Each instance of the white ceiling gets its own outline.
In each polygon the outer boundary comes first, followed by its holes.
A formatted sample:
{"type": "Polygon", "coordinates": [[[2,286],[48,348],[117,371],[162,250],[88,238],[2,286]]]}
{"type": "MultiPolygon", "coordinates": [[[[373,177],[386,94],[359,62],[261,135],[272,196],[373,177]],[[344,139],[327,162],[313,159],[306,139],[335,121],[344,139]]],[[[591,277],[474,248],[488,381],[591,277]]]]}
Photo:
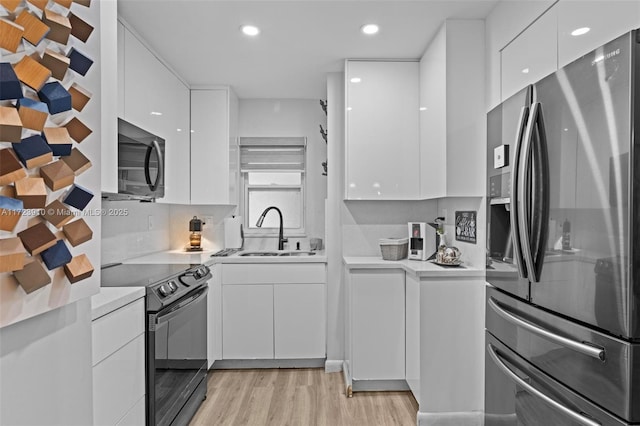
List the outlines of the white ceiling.
{"type": "Polygon", "coordinates": [[[209,0],[118,0],[118,13],[179,76],[191,86],[220,84],[232,86],[240,98],[291,98],[324,99],[326,95],[326,72],[343,71],[345,58],[419,58],[445,19],[481,19],[487,16],[498,0],[451,0],[445,1],[423,0],[404,1],[396,0],[317,0],[259,1],[235,0],[231,1],[209,0]],[[246,37],[238,30],[242,24],[254,24],[262,30],[257,38],[246,37]],[[381,31],[373,36],[365,36],[359,30],[364,23],[377,23],[381,31]]]}

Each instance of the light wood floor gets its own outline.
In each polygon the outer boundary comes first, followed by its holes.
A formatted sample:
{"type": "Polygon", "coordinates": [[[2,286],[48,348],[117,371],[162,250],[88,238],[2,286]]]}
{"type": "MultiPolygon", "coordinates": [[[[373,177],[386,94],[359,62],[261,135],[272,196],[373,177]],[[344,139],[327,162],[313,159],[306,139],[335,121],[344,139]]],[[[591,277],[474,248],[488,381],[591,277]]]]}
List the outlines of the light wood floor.
{"type": "Polygon", "coordinates": [[[288,426],[356,426],[361,425],[374,426],[415,426],[418,405],[410,392],[354,392],[352,398],[346,398],[342,373],[325,373],[323,369],[258,369],[256,370],[214,370],[209,372],[207,397],[192,420],[190,426],[288,426]]]}

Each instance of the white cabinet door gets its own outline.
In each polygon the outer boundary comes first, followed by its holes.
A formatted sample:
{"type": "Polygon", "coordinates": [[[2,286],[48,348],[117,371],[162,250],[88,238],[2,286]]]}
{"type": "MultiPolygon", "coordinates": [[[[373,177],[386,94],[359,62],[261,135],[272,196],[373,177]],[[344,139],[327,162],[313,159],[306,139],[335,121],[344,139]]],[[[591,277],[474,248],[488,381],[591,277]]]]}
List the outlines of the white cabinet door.
{"type": "Polygon", "coordinates": [[[419,102],[419,62],[369,61],[347,61],[346,72],[347,128],[346,153],[346,184],[345,195],[346,199],[359,199],[402,200],[417,199],[419,195],[419,118],[418,114],[419,102]]]}
{"type": "Polygon", "coordinates": [[[352,379],[357,380],[392,380],[405,379],[405,271],[383,271],[363,272],[357,271],[350,273],[351,311],[352,379]]]}
{"type": "Polygon", "coordinates": [[[274,319],[275,359],[324,358],[326,353],[325,346],[325,284],[275,284],[274,289],[274,319]]]}
{"type": "Polygon", "coordinates": [[[222,287],[223,333],[223,359],[274,359],[273,309],[273,286],[261,284],[257,285],[226,285],[222,287]]]}
{"type": "Polygon", "coordinates": [[[117,113],[118,117],[125,118],[125,39],[125,29],[123,24],[118,21],[117,26],[117,113]]]}
{"type": "Polygon", "coordinates": [[[501,51],[501,82],[502,100],[506,99],[526,86],[539,80],[551,73],[556,71],[558,66],[557,33],[558,23],[557,14],[557,8],[552,7],[501,51]]]}
{"type": "Polygon", "coordinates": [[[234,117],[237,110],[237,100],[230,88],[221,89],[191,90],[191,204],[237,204],[236,198],[237,160],[230,158],[236,155],[235,140],[232,136],[235,132],[232,127],[236,121],[234,117]]]}
{"type": "Polygon", "coordinates": [[[406,338],[405,351],[406,373],[406,380],[416,400],[420,402],[420,284],[417,278],[412,276],[406,275],[406,296],[405,300],[406,318],[406,338]]]}
{"type": "Polygon", "coordinates": [[[640,1],[561,1],[554,7],[558,9],[558,64],[560,68],[594,49],[599,47],[621,35],[640,26],[640,1]],[[580,29],[589,29],[586,33],[571,34],[580,29]]]}
{"type": "Polygon", "coordinates": [[[159,62],[147,48],[129,31],[125,27],[124,36],[124,84],[125,90],[124,105],[125,119],[135,125],[155,134],[159,131],[154,124],[154,117],[151,113],[157,111],[154,107],[154,101],[158,95],[159,85],[156,80],[159,62]]]}

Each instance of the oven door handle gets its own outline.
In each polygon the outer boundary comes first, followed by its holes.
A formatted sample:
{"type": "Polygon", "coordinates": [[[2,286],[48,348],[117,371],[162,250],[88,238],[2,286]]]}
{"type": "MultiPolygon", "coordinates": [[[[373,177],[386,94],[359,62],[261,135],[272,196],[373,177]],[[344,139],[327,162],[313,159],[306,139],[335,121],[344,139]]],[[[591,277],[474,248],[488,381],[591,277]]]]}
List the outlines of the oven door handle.
{"type": "Polygon", "coordinates": [[[184,299],[176,304],[171,306],[165,310],[167,313],[162,313],[165,311],[160,311],[157,315],[155,319],[155,324],[158,325],[167,322],[172,318],[180,314],[183,310],[191,307],[195,304],[199,303],[203,300],[207,294],[209,290],[208,286],[201,289],[195,294],[184,299]]]}
{"type": "Polygon", "coordinates": [[[493,361],[500,370],[528,393],[533,396],[538,398],[553,408],[569,417],[580,425],[587,426],[601,426],[601,423],[591,419],[582,414],[571,409],[540,391],[521,378],[513,371],[501,360],[499,355],[493,345],[487,344],[487,350],[493,361]]]}

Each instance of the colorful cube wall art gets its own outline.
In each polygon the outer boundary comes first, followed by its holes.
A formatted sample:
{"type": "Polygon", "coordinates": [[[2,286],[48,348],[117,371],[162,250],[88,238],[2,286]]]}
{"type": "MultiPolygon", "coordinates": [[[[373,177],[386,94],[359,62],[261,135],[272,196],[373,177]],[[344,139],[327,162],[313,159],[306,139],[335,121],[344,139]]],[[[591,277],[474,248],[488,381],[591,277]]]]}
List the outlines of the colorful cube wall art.
{"type": "Polygon", "coordinates": [[[26,256],[26,252],[21,240],[15,236],[11,238],[6,238],[0,239],[0,272],[10,272],[23,269],[26,256]]]}
{"type": "Polygon", "coordinates": [[[40,63],[50,70],[54,78],[61,81],[63,80],[68,69],[70,64],[70,60],[65,56],[61,54],[49,49],[45,49],[40,63]]]}
{"type": "Polygon", "coordinates": [[[73,184],[75,177],[73,170],[62,160],[59,160],[40,167],[40,175],[44,180],[45,184],[53,191],[59,190],[73,184]]]}
{"type": "Polygon", "coordinates": [[[63,240],[58,240],[53,246],[41,252],[41,257],[46,266],[49,271],[67,264],[72,260],[72,256],[69,250],[63,240]]]}
{"type": "Polygon", "coordinates": [[[73,0],[74,3],[87,7],[90,7],[91,5],[91,0],[73,0]]]}
{"type": "Polygon", "coordinates": [[[40,209],[46,207],[47,191],[44,179],[37,177],[27,177],[17,181],[15,183],[16,198],[22,201],[25,209],[40,209]]]}
{"type": "Polygon", "coordinates": [[[94,29],[91,25],[76,15],[72,11],[68,15],[71,25],[71,34],[78,39],[86,43],[86,42],[94,29]]]}
{"type": "Polygon", "coordinates": [[[27,0],[28,2],[37,8],[41,10],[44,10],[48,3],[48,0],[27,0]]]}
{"type": "Polygon", "coordinates": [[[47,39],[57,42],[63,45],[67,44],[69,36],[71,32],[71,25],[69,19],[65,16],[57,13],[50,9],[45,8],[43,12],[42,19],[43,23],[47,25],[50,29],[49,33],[46,36],[47,39]]]}
{"type": "Polygon", "coordinates": [[[24,139],[19,143],[13,143],[12,146],[14,151],[22,163],[29,169],[46,164],[52,161],[53,157],[52,150],[41,135],[34,135],[24,139]]]}
{"type": "Polygon", "coordinates": [[[47,272],[38,261],[34,259],[23,267],[23,269],[14,272],[14,277],[27,294],[31,293],[51,283],[51,278],[47,272]]]}
{"type": "Polygon", "coordinates": [[[6,100],[22,98],[23,96],[22,87],[19,79],[12,65],[8,62],[0,63],[0,100],[6,100]]]}
{"type": "Polygon", "coordinates": [[[65,162],[73,171],[76,176],[81,174],[92,166],[90,161],[81,151],[76,148],[73,148],[69,156],[62,157],[61,160],[65,162]]]}
{"type": "Polygon", "coordinates": [[[79,245],[92,239],[93,233],[91,229],[82,218],[74,221],[63,226],[63,232],[69,243],[74,247],[79,245]]]}
{"type": "Polygon", "coordinates": [[[17,7],[21,4],[21,0],[0,0],[0,5],[2,6],[10,12],[15,12],[17,7]]]}
{"type": "Polygon", "coordinates": [[[74,82],[68,90],[72,97],[72,107],[77,111],[81,112],[84,108],[91,98],[92,94],[87,90],[81,86],[74,82]]]}
{"type": "Polygon", "coordinates": [[[81,254],[81,255],[73,257],[71,261],[64,265],[64,270],[67,277],[72,284],[87,278],[91,276],[94,270],[94,269],[88,258],[85,254],[81,254]]]}
{"type": "Polygon", "coordinates": [[[91,191],[76,184],[74,184],[70,191],[69,191],[64,199],[64,203],[81,211],[86,207],[93,197],[94,195],[91,191]]]}
{"type": "Polygon", "coordinates": [[[88,127],[80,120],[76,117],[74,117],[68,122],[64,126],[68,131],[72,139],[78,143],[82,143],[93,131],[88,127]]]}
{"type": "Polygon", "coordinates": [[[71,154],[73,141],[70,136],[67,129],[64,127],[44,127],[42,135],[52,151],[53,156],[67,156],[71,154]]]}
{"type": "Polygon", "coordinates": [[[38,131],[42,131],[49,115],[49,111],[47,106],[45,103],[27,98],[19,98],[16,104],[20,118],[22,122],[22,126],[25,128],[38,131]]]}
{"type": "Polygon", "coordinates": [[[76,49],[72,47],[67,56],[69,57],[70,61],[70,68],[84,77],[94,62],[88,57],[76,49]]]}
{"type": "Polygon", "coordinates": [[[51,72],[49,69],[42,65],[35,59],[29,56],[24,56],[19,62],[14,65],[15,72],[21,82],[36,91],[40,90],[51,76],[51,72]]]}
{"type": "Polygon", "coordinates": [[[0,230],[12,232],[20,219],[24,208],[24,204],[21,200],[14,198],[0,195],[0,230]]]}
{"type": "Polygon", "coordinates": [[[18,48],[20,45],[24,32],[24,28],[20,25],[16,23],[4,18],[0,18],[0,47],[14,53],[17,52],[18,48]]]}
{"type": "Polygon", "coordinates": [[[8,185],[27,176],[27,173],[11,148],[6,148],[1,150],[0,151],[0,186],[8,185]]]}
{"type": "Polygon", "coordinates": [[[0,141],[17,143],[21,142],[22,128],[22,122],[17,109],[10,106],[0,106],[0,141]]]}
{"type": "Polygon", "coordinates": [[[43,39],[51,29],[36,16],[29,12],[28,9],[23,9],[16,19],[15,22],[24,28],[23,38],[36,47],[43,39]]]}
{"type": "Polygon", "coordinates": [[[42,217],[54,226],[59,229],[63,228],[68,222],[74,218],[73,213],[63,204],[59,200],[55,200],[47,205],[44,210],[42,217]]]}
{"type": "Polygon", "coordinates": [[[18,233],[17,235],[21,240],[28,253],[34,256],[55,245],[57,240],[55,236],[44,222],[41,222],[18,233]]]}
{"type": "Polygon", "coordinates": [[[55,81],[45,84],[38,92],[38,98],[47,104],[50,114],[57,114],[62,112],[72,110],[71,95],[59,82],[55,81]]]}

